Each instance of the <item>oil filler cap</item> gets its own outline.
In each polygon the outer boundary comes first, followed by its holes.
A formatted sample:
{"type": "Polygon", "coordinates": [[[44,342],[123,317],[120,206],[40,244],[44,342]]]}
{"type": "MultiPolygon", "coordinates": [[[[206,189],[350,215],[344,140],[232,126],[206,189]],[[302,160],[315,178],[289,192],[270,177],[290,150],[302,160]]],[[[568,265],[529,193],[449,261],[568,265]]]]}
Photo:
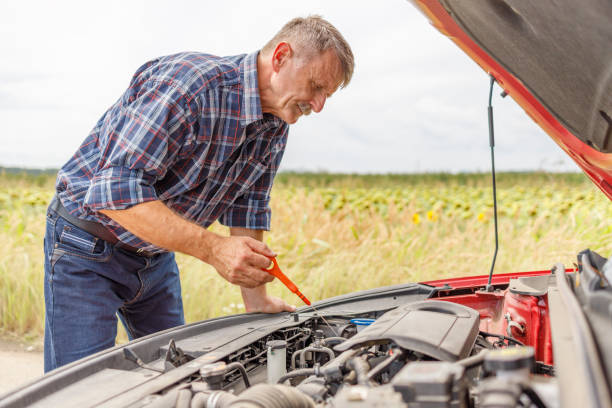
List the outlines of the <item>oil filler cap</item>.
{"type": "Polygon", "coordinates": [[[211,390],[221,390],[226,372],[226,364],[223,362],[217,362],[215,363],[207,364],[200,369],[200,374],[211,390]]]}
{"type": "Polygon", "coordinates": [[[527,369],[531,371],[534,365],[534,351],[533,347],[510,347],[504,349],[496,350],[488,352],[484,361],[484,368],[487,372],[492,373],[514,371],[527,369]]]}

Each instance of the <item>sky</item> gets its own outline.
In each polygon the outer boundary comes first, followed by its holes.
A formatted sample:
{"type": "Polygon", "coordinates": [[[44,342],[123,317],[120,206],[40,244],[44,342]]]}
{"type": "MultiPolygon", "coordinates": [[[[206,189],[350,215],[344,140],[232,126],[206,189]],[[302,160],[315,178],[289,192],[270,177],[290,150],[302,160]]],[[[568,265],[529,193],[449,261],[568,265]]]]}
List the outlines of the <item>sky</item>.
{"type": "MultiPolygon", "coordinates": [[[[438,32],[412,4],[404,0],[367,1],[347,0],[295,2],[286,0],[217,2],[176,0],[58,1],[1,2],[0,8],[0,165],[33,168],[59,168],[69,159],[106,109],[112,105],[126,88],[135,70],[145,62],[156,57],[183,51],[199,51],[219,55],[235,55],[259,50],[291,17],[321,14],[341,31],[353,49],[356,65],[352,82],[328,100],[322,112],[302,118],[291,128],[281,170],[359,173],[392,173],[489,171],[490,165],[486,109],[489,81],[485,72],[448,39],[438,32]]],[[[511,98],[501,99],[498,88],[494,98],[496,146],[495,158],[497,170],[578,171],[577,167],[511,98]]]]}

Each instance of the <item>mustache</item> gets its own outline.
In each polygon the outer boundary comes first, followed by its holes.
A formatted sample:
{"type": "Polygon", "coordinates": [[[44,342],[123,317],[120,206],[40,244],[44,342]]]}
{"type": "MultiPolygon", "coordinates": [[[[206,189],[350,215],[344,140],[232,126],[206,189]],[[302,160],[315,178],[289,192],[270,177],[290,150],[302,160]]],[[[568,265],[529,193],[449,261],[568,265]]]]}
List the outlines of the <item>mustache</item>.
{"type": "Polygon", "coordinates": [[[303,103],[298,103],[298,106],[304,115],[308,115],[311,113],[312,109],[310,105],[311,104],[303,103]]]}

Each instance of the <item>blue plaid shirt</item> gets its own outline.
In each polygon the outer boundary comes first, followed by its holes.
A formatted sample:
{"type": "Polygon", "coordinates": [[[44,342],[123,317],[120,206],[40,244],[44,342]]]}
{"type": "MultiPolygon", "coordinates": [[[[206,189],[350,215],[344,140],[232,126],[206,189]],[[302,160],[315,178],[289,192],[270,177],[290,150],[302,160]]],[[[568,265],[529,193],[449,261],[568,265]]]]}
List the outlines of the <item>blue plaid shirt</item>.
{"type": "Polygon", "coordinates": [[[258,87],[256,52],[248,55],[221,57],[198,53],[183,53],[158,58],[143,65],[135,74],[128,89],[102,117],[71,159],[59,171],[56,186],[59,199],[71,214],[77,217],[102,223],[123,243],[152,252],[164,252],[164,250],[140,239],[100,212],[104,209],[122,209],[153,200],[162,200],[171,210],[206,228],[216,220],[227,226],[269,230],[271,214],[269,205],[272,183],[285,149],[288,132],[288,124],[276,116],[262,113],[258,87]]]}

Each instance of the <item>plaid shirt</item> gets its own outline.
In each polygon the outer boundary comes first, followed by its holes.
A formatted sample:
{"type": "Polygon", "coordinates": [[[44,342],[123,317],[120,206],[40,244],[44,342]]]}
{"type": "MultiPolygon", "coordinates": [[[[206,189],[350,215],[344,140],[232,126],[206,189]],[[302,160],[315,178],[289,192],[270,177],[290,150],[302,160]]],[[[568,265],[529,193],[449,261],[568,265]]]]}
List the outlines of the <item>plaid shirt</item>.
{"type": "Polygon", "coordinates": [[[123,243],[152,252],[165,252],[162,248],[143,241],[100,212],[104,209],[125,209],[140,203],[158,199],[185,218],[206,228],[217,219],[226,226],[265,230],[270,228],[271,211],[269,206],[271,186],[285,148],[288,132],[287,123],[272,115],[262,113],[258,86],[256,53],[229,57],[219,57],[198,53],[182,53],[159,58],[144,64],[135,74],[128,89],[102,117],[71,159],[59,171],[56,186],[59,199],[72,215],[104,224],[123,243]]]}

